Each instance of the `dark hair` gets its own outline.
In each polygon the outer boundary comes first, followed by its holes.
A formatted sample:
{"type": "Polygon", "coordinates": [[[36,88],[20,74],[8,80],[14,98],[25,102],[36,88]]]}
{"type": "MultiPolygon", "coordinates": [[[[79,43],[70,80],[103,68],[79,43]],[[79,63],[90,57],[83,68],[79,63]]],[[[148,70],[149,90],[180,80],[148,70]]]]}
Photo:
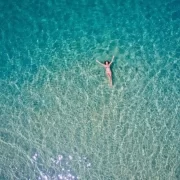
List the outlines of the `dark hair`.
{"type": "Polygon", "coordinates": [[[103,64],[106,64],[107,61],[109,65],[111,63],[107,60],[103,62],[105,63],[103,64]]]}

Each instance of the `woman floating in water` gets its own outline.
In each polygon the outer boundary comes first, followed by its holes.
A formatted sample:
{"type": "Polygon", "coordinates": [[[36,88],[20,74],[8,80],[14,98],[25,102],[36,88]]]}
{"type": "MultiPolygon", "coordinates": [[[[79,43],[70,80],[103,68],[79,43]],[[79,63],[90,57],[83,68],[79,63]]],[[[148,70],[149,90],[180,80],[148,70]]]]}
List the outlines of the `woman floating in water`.
{"type": "Polygon", "coordinates": [[[104,66],[106,70],[106,74],[109,80],[110,85],[112,88],[112,73],[110,67],[114,59],[114,57],[113,55],[111,62],[107,61],[104,62],[104,64],[100,62],[97,60],[95,61],[97,62],[103,66],[104,66]]]}

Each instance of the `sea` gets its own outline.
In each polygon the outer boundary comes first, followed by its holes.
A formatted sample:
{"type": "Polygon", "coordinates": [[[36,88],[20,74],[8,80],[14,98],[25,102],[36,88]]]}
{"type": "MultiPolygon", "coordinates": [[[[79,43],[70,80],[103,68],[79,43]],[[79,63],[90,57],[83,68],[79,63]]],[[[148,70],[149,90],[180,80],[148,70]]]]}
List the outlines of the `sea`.
{"type": "Polygon", "coordinates": [[[174,0],[45,0],[0,0],[0,7],[0,180],[180,180],[180,175],[180,0],[174,0]],[[110,86],[103,66],[96,62],[111,61],[114,55],[114,60],[111,65],[113,86],[110,86]]]}

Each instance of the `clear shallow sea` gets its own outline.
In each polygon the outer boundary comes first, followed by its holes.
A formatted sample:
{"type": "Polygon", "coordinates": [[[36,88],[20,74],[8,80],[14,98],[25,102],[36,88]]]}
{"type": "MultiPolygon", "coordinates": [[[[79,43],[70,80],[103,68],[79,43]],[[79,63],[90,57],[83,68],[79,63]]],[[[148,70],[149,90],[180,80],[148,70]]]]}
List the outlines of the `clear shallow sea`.
{"type": "Polygon", "coordinates": [[[116,0],[52,0],[44,1],[16,0],[11,2],[3,0],[0,3],[0,97],[0,180],[29,179],[34,180],[38,179],[47,180],[56,179],[107,180],[180,180],[180,45],[180,4],[179,0],[152,1],[130,0],[126,1],[116,0]],[[102,62],[107,59],[111,59],[114,54],[115,58],[112,68],[114,88],[109,87],[103,68],[94,61],[97,59],[102,62]]]}

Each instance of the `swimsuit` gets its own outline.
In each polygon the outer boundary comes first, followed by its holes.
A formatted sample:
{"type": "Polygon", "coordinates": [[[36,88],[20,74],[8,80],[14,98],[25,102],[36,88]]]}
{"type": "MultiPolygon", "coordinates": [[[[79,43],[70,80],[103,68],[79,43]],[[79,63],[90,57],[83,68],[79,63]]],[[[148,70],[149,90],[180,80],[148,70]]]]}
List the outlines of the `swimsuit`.
{"type": "Polygon", "coordinates": [[[110,67],[105,67],[106,69],[106,73],[111,74],[111,72],[110,67]]]}

